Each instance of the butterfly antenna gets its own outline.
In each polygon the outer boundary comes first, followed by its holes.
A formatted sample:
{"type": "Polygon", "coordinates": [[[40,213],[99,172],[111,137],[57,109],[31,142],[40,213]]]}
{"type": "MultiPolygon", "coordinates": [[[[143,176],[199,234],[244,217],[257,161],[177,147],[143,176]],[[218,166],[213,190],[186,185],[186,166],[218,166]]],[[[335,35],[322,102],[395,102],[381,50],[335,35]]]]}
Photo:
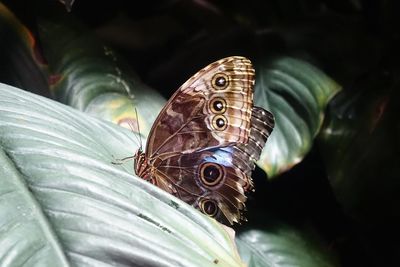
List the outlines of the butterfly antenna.
{"type": "Polygon", "coordinates": [[[135,112],[137,124],[138,133],[139,139],[138,137],[139,141],[139,149],[141,152],[143,148],[142,143],[141,134],[140,130],[139,123],[138,115],[136,107],[135,108],[135,112]]]}
{"type": "Polygon", "coordinates": [[[127,122],[130,129],[133,134],[134,132],[134,135],[138,143],[140,141],[139,137],[137,135],[137,131],[136,133],[135,128],[132,122],[133,121],[128,120],[130,121],[127,122]]]}
{"type": "Polygon", "coordinates": [[[139,124],[137,112],[136,108],[135,107],[136,121],[136,128],[135,126],[132,121],[133,120],[128,120],[127,122],[129,126],[130,130],[131,130],[140,146],[139,149],[142,149],[142,142],[140,134],[139,124]],[[137,132],[135,128],[139,129],[138,130],[137,132]]]}

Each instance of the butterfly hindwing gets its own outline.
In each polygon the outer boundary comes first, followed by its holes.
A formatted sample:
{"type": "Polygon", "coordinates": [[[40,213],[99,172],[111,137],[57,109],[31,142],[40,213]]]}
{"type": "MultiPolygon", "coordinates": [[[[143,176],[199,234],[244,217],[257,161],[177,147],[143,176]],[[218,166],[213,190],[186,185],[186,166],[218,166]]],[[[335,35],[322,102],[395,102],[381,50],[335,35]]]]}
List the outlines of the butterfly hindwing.
{"type": "Polygon", "coordinates": [[[155,170],[154,175],[157,185],[161,187],[168,183],[169,189],[163,189],[168,191],[184,201],[198,208],[205,213],[213,217],[222,222],[228,223],[239,222],[242,217],[242,211],[244,210],[246,198],[245,193],[253,188],[250,176],[251,172],[255,167],[254,163],[259,157],[262,148],[272,130],[273,124],[273,117],[270,113],[256,106],[253,110],[251,123],[255,126],[251,128],[248,144],[238,143],[222,147],[210,148],[190,153],[183,153],[172,155],[161,161],[155,162],[155,170]]]}

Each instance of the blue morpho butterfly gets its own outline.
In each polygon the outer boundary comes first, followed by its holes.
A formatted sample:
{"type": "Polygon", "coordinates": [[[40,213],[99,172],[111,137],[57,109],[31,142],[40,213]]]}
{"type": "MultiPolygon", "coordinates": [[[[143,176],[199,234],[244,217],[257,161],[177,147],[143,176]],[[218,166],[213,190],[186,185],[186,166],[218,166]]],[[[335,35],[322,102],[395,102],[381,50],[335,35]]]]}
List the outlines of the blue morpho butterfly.
{"type": "Polygon", "coordinates": [[[151,129],[145,151],[139,148],[134,157],[134,167],[137,175],[190,204],[206,214],[225,224],[232,224],[244,219],[242,213],[245,208],[246,193],[253,189],[251,173],[274,126],[274,119],[271,113],[259,107],[253,107],[253,90],[255,79],[255,72],[251,63],[247,58],[238,56],[231,56],[212,63],[195,74],[178,89],[161,111],[151,129]]]}

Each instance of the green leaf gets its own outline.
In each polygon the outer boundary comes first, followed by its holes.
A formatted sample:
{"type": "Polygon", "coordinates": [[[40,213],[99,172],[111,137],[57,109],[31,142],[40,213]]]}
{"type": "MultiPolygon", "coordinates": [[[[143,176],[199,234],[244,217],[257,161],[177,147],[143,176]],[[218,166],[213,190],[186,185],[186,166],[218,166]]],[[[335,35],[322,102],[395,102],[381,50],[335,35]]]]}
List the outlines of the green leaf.
{"type": "Polygon", "coordinates": [[[121,127],[89,116],[76,110],[53,101],[0,83],[0,259],[0,265],[53,266],[216,266],[215,261],[220,266],[243,266],[231,238],[222,226],[185,203],[134,175],[132,164],[117,166],[111,163],[114,159],[132,155],[138,147],[132,132],[121,127]]]}
{"type": "Polygon", "coordinates": [[[399,132],[400,126],[398,118],[399,110],[399,94],[394,90],[389,79],[384,77],[371,75],[373,78],[366,79],[360,86],[363,90],[344,91],[329,105],[330,115],[319,136],[319,143],[328,174],[329,179],[336,197],[342,206],[345,212],[358,222],[363,224],[365,228],[370,230],[376,227],[377,231],[382,232],[381,226],[390,230],[390,236],[395,230],[390,225],[395,229],[400,222],[400,213],[397,205],[400,201],[398,176],[400,171],[400,157],[399,132]]]}
{"type": "Polygon", "coordinates": [[[339,266],[335,261],[332,252],[328,251],[326,244],[323,243],[311,229],[296,229],[280,222],[271,224],[269,222],[268,227],[262,228],[249,228],[238,234],[236,241],[240,254],[249,267],[291,267],[295,266],[300,267],[328,267],[339,266]]]}
{"type": "Polygon", "coordinates": [[[26,184],[24,178],[2,148],[0,154],[0,232],[1,230],[0,241],[1,246],[0,253],[0,266],[22,266],[23,264],[34,266],[34,264],[45,266],[55,265],[58,266],[68,266],[68,262],[63,251],[62,246],[58,238],[55,234],[40,206],[32,194],[29,188],[26,184]]]}
{"type": "Polygon", "coordinates": [[[263,64],[256,65],[255,105],[260,106],[272,112],[275,117],[275,127],[264,149],[258,164],[263,170],[267,172],[269,177],[273,177],[289,169],[301,161],[310,149],[323,121],[325,107],[332,97],[341,89],[336,83],[320,70],[312,65],[304,61],[287,57],[283,57],[263,64]]]}
{"type": "Polygon", "coordinates": [[[18,19],[7,7],[0,2],[0,81],[11,85],[20,87],[32,92],[46,96],[50,96],[47,81],[47,73],[45,67],[46,67],[38,49],[36,40],[33,35],[18,19]]]}
{"type": "Polygon", "coordinates": [[[121,125],[131,122],[134,126],[138,119],[141,132],[147,135],[158,113],[165,104],[165,99],[157,92],[142,82],[136,74],[118,54],[111,48],[102,43],[96,36],[77,21],[63,14],[58,17],[40,21],[40,35],[44,48],[44,52],[48,60],[52,76],[51,88],[55,99],[77,109],[121,125]],[[136,118],[135,108],[137,108],[139,118],[136,118]]]}

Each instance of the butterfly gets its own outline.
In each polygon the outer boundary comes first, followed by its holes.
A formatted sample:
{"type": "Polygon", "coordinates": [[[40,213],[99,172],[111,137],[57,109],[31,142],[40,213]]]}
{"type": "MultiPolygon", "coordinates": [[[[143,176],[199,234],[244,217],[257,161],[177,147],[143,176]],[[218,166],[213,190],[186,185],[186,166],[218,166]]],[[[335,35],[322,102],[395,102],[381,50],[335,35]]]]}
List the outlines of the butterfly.
{"type": "Polygon", "coordinates": [[[270,135],[274,126],[274,118],[272,114],[262,108],[253,106],[253,89],[255,81],[255,71],[249,59],[239,56],[231,56],[212,63],[199,71],[183,84],[174,94],[163,108],[151,128],[145,150],[139,149],[134,156],[134,168],[137,175],[186,202],[208,215],[225,224],[239,223],[244,220],[243,213],[245,209],[246,193],[254,189],[250,173],[254,168],[267,139],[270,135]]]}

